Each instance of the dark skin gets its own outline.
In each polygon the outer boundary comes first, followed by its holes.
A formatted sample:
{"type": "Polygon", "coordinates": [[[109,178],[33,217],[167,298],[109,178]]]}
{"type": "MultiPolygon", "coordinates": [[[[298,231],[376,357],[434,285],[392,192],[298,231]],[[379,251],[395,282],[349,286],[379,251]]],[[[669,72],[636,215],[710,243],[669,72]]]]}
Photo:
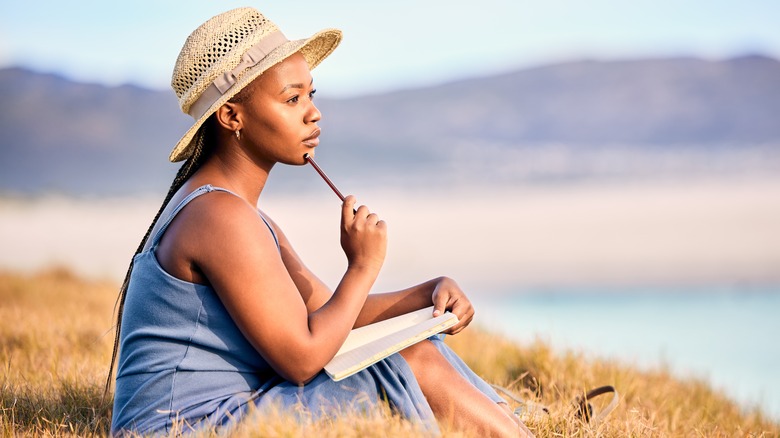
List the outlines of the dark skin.
{"type": "MultiPolygon", "coordinates": [[[[306,267],[279,226],[267,217],[279,240],[278,250],[270,231],[258,216],[257,201],[275,163],[303,166],[305,153],[312,155],[318,143],[320,113],[312,101],[314,90],[308,65],[299,53],[262,73],[248,88],[249,98],[224,104],[216,113],[218,137],[212,154],[169,203],[176,206],[188,193],[205,184],[224,187],[240,197],[218,191],[196,198],[177,215],[162,238],[155,255],[162,266],[170,275],[189,282],[211,285],[242,332],[275,371],[290,382],[305,383],[312,379],[333,357],[353,328],[433,305],[436,315],[446,310],[455,313],[461,321],[447,332],[455,335],[469,324],[475,314],[472,305],[457,283],[446,277],[440,277],[400,291],[368,295],[384,262],[387,242],[387,224],[366,206],[357,206],[355,196],[347,196],[341,208],[341,244],[348,261],[346,272],[333,292],[306,267]]],[[[463,379],[427,340],[402,352],[416,376],[426,374],[420,385],[437,417],[462,428],[476,428],[490,435],[517,436],[518,424],[514,418],[463,379]]]]}

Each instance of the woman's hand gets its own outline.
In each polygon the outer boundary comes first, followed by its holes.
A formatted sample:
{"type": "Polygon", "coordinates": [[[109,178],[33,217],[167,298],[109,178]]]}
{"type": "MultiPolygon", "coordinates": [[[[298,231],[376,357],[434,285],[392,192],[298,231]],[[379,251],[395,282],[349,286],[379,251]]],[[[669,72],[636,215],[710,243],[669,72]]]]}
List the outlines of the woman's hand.
{"type": "Polygon", "coordinates": [[[433,317],[438,316],[447,310],[453,313],[459,318],[459,322],[443,333],[450,334],[457,334],[467,326],[472,321],[475,311],[470,301],[455,281],[447,277],[439,278],[432,294],[432,299],[434,306],[433,317]]]}
{"type": "Polygon", "coordinates": [[[349,267],[374,269],[378,272],[384,261],[387,246],[386,223],[379,219],[378,215],[370,212],[366,206],[361,206],[355,210],[354,206],[357,200],[351,195],[346,197],[342,207],[341,230],[341,244],[347,258],[349,267]]]}

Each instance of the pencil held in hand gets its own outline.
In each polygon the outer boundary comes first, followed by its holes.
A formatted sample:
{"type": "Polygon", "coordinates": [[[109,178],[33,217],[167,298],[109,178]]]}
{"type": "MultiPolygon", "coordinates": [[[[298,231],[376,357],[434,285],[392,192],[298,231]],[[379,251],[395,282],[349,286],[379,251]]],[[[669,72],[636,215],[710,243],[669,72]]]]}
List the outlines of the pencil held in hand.
{"type": "Polygon", "coordinates": [[[314,168],[335,193],[339,198],[344,203],[345,198],[342,194],[327,176],[308,153],[302,155],[306,161],[314,168]]]}

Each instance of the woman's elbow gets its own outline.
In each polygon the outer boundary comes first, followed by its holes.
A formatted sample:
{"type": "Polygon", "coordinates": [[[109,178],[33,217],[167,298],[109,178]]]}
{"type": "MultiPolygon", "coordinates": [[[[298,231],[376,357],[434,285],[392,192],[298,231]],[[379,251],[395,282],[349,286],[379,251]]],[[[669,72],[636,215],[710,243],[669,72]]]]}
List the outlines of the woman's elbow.
{"type": "Polygon", "coordinates": [[[333,353],[320,348],[316,348],[317,344],[307,343],[297,344],[290,342],[285,350],[275,352],[278,354],[270,355],[266,358],[272,367],[281,377],[290,382],[299,385],[306,384],[316,377],[323,369],[326,364],[333,358],[333,353]]]}
{"type": "Polygon", "coordinates": [[[285,367],[277,370],[281,377],[288,381],[297,385],[305,385],[317,376],[322,371],[323,367],[321,366],[311,366],[310,364],[302,363],[292,364],[292,366],[285,367]]]}

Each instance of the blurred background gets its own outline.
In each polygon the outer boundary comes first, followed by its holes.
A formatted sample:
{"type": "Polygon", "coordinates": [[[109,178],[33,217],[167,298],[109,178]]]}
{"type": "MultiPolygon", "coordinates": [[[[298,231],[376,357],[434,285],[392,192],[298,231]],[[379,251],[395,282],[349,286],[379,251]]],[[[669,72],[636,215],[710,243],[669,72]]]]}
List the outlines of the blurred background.
{"type": "MultiPolygon", "coordinates": [[[[680,375],[704,378],[748,406],[758,405],[780,419],[780,345],[771,339],[780,332],[780,112],[780,4],[770,1],[501,1],[459,2],[402,0],[389,3],[295,1],[252,4],[277,23],[289,38],[301,38],[325,27],[339,27],[346,35],[340,48],[314,72],[323,130],[317,160],[339,187],[380,213],[390,225],[390,249],[378,289],[396,289],[443,274],[456,278],[478,306],[477,324],[525,342],[540,338],[562,349],[575,349],[648,367],[667,366],[680,375]]],[[[177,166],[166,161],[171,147],[190,125],[168,85],[175,58],[189,32],[210,17],[245,1],[9,2],[0,3],[0,269],[26,272],[59,265],[85,276],[120,282],[133,252],[168,189],[177,166]]],[[[311,168],[276,168],[259,205],[282,226],[308,265],[334,287],[346,264],[338,244],[339,202],[311,168]]]]}

